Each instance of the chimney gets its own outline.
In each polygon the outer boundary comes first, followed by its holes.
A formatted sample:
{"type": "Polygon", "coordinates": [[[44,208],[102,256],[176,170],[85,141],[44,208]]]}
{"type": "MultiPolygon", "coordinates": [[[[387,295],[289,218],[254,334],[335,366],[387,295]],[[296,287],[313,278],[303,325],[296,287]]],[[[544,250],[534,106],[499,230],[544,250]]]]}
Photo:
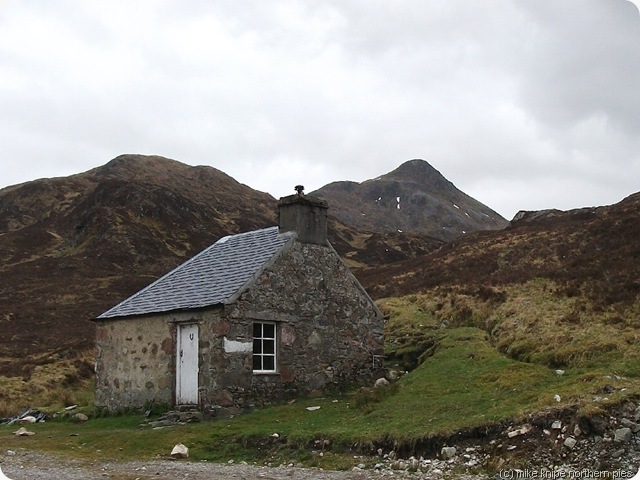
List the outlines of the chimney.
{"type": "Polygon", "coordinates": [[[297,194],[292,195],[281,198],[278,203],[278,220],[280,233],[292,231],[296,232],[298,240],[304,243],[308,243],[322,245],[327,245],[327,215],[328,205],[326,201],[319,198],[304,195],[304,187],[298,184],[295,188],[297,194]]]}

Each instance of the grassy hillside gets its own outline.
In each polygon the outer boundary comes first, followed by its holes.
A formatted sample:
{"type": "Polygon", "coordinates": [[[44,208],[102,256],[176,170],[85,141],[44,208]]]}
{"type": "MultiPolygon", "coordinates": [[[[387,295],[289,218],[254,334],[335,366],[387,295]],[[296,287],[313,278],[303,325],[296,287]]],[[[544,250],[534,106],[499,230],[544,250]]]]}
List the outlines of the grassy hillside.
{"type": "Polygon", "coordinates": [[[640,373],[638,346],[640,342],[640,299],[597,308],[582,296],[576,296],[549,279],[535,279],[521,284],[506,285],[499,288],[483,287],[471,290],[461,287],[436,288],[421,294],[383,300],[379,303],[390,317],[387,327],[387,353],[410,368],[421,355],[429,354],[433,349],[426,348],[445,332],[454,327],[475,327],[485,332],[493,349],[511,359],[555,369],[607,368],[620,375],[635,377],[640,373]]]}
{"type": "MultiPolygon", "coordinates": [[[[378,301],[387,316],[386,335],[388,366],[404,372],[396,383],[382,389],[366,388],[319,398],[306,399],[262,409],[231,419],[216,419],[200,424],[150,432],[149,427],[140,427],[141,415],[92,420],[83,426],[61,421],[33,426],[45,434],[30,438],[30,445],[66,455],[88,458],[150,458],[167,453],[178,440],[190,447],[192,459],[217,461],[286,462],[293,461],[326,468],[346,468],[353,464],[353,455],[375,455],[376,449],[393,450],[402,455],[434,455],[442,445],[472,437],[481,443],[500,436],[508,426],[571,414],[576,423],[601,416],[630,399],[640,398],[640,371],[638,365],[638,301],[597,313],[584,307],[583,301],[570,295],[549,280],[538,279],[519,285],[466,291],[461,288],[437,288],[422,294],[378,301]],[[71,432],[80,432],[80,437],[68,437],[71,432]],[[308,406],[319,406],[310,412],[308,406]]],[[[1,427],[0,439],[13,442],[9,427],[1,427]]],[[[510,453],[513,462],[521,462],[517,451],[510,453]]],[[[482,468],[492,469],[489,459],[482,468]]]]}

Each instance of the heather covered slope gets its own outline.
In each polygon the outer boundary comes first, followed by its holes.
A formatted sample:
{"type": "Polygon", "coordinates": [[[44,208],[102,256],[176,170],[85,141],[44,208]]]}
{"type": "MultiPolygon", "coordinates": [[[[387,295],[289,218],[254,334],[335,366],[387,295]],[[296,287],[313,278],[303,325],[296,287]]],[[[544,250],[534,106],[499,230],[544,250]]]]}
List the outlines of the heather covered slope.
{"type": "Polygon", "coordinates": [[[93,347],[93,325],[89,320],[107,306],[118,301],[229,232],[247,230],[273,223],[273,197],[257,192],[210,167],[190,167],[161,157],[121,156],[102,167],[70,177],[38,180],[0,190],[0,253],[1,264],[0,297],[0,326],[5,334],[0,350],[0,356],[20,357],[55,350],[76,350],[93,347]]]}
{"type": "Polygon", "coordinates": [[[539,277],[555,281],[563,291],[572,296],[583,295],[600,308],[636,298],[640,292],[640,193],[636,193],[613,205],[567,211],[520,212],[506,229],[493,232],[477,232],[463,236],[435,251],[414,261],[370,269],[364,274],[366,286],[376,297],[406,295],[439,286],[464,285],[471,289],[482,287],[522,283],[539,277]]]}

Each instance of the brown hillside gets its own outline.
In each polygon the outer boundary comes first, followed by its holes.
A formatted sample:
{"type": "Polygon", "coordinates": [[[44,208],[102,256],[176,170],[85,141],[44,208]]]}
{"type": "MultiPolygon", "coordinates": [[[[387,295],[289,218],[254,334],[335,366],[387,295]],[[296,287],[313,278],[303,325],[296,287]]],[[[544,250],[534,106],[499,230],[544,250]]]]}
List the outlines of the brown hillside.
{"type": "Polygon", "coordinates": [[[272,224],[274,199],[270,195],[255,191],[211,167],[191,167],[160,157],[122,155],[102,167],[72,177],[38,180],[0,190],[0,272],[0,325],[5,333],[0,348],[0,357],[18,357],[58,350],[67,354],[93,346],[93,325],[89,320],[107,307],[117,302],[224,235],[272,224]]]}
{"type": "Polygon", "coordinates": [[[364,285],[376,298],[421,292],[437,286],[462,285],[471,290],[514,283],[522,283],[535,278],[547,278],[563,286],[567,295],[586,295],[597,309],[616,303],[636,299],[640,292],[640,193],[635,193],[617,204],[609,206],[568,211],[520,212],[507,229],[493,232],[478,232],[466,235],[421,258],[392,265],[368,269],[360,274],[364,285]]]}
{"type": "MultiPolygon", "coordinates": [[[[276,224],[276,200],[268,194],[256,191],[212,167],[192,167],[158,156],[122,155],[101,167],[71,177],[38,180],[0,190],[0,324],[3,334],[0,344],[0,375],[29,375],[36,364],[51,362],[51,352],[58,358],[73,357],[76,353],[94,346],[94,325],[90,320],[225,235],[262,228],[276,224]]],[[[419,236],[359,232],[332,218],[330,225],[330,240],[351,266],[357,268],[413,258],[441,246],[440,241],[419,236]]]]}

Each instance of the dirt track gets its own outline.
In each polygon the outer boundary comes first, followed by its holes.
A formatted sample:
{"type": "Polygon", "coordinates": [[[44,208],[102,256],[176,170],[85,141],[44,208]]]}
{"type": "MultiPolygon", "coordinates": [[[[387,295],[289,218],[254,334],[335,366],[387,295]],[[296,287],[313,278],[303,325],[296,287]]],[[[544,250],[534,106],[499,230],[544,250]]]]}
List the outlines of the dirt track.
{"type": "Polygon", "coordinates": [[[340,472],[288,467],[271,468],[246,465],[231,465],[177,461],[127,462],[102,462],[88,463],[35,452],[21,451],[11,455],[4,451],[0,455],[0,467],[9,480],[91,480],[95,479],[142,480],[148,479],[165,480],[250,480],[258,479],[275,480],[361,480],[391,478],[404,479],[417,479],[430,477],[388,471],[380,473],[373,471],[360,471],[340,472]]]}

